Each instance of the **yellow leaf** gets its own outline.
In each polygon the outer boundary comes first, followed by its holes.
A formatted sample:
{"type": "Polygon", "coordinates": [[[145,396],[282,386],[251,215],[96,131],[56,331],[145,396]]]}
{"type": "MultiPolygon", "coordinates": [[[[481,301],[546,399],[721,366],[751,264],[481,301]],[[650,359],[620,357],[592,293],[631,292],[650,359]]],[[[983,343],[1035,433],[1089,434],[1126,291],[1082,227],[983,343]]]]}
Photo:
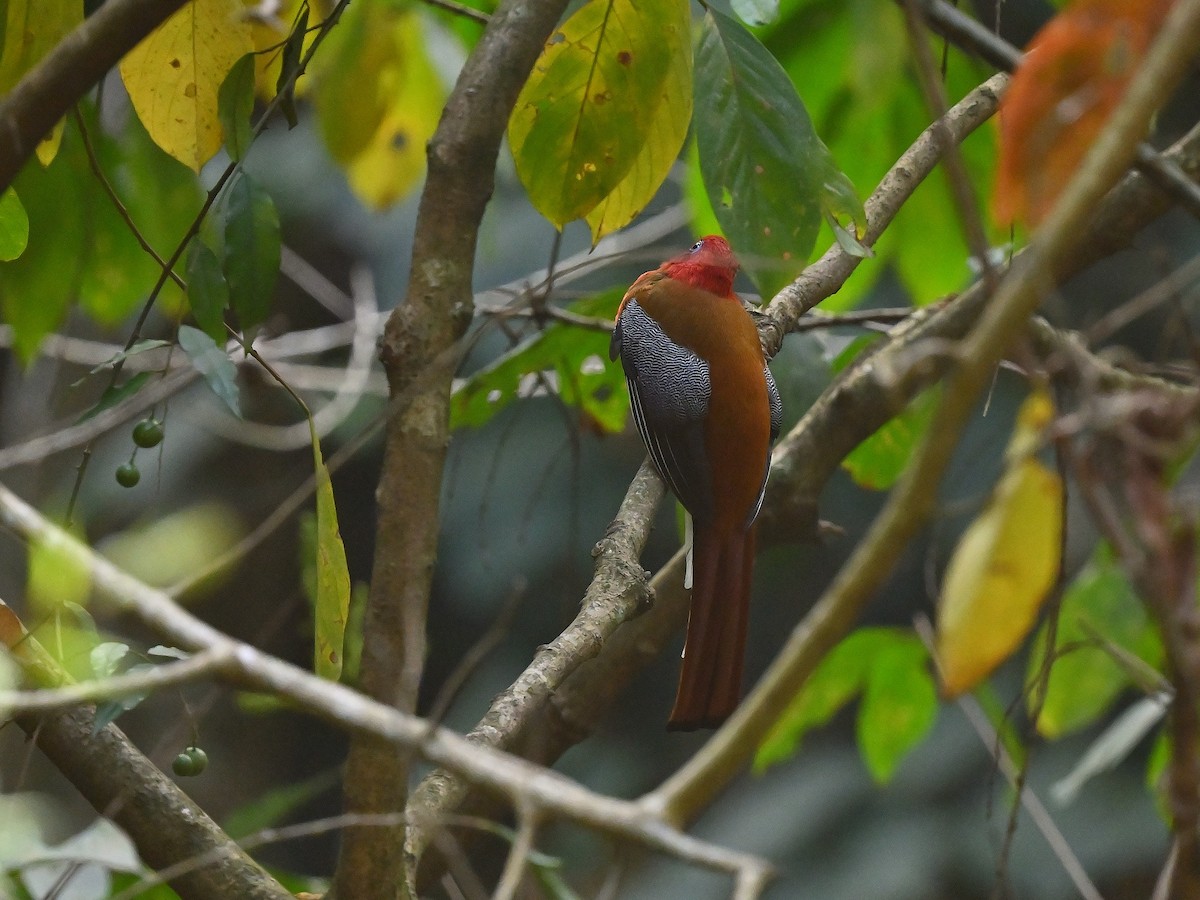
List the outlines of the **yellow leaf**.
{"type": "MultiPolygon", "coordinates": [[[[83,20],[83,0],[37,0],[36,4],[25,0],[8,0],[0,3],[0,15],[5,16],[4,26],[0,31],[4,43],[0,50],[0,96],[6,94],[42,57],[83,20]]],[[[37,146],[36,153],[43,165],[49,165],[56,154],[61,141],[62,125],[61,120],[37,146]]]]}
{"type": "Polygon", "coordinates": [[[315,72],[314,99],[324,139],[332,156],[344,167],[352,189],[369,207],[383,208],[399,200],[416,184],[424,169],[426,144],[434,132],[444,101],[444,88],[426,53],[421,19],[416,13],[369,0],[352,5],[331,37],[339,36],[315,72]]]}
{"type": "Polygon", "coordinates": [[[238,58],[253,50],[250,23],[245,19],[241,0],[192,0],[126,55],[120,65],[121,76],[137,113],[156,145],[197,172],[222,146],[222,131],[218,115],[218,91],[223,80],[238,58]]]}
{"type": "Polygon", "coordinates": [[[938,611],[937,653],[945,695],[952,698],[974,688],[1016,650],[1032,627],[1041,606],[1058,576],[1061,549],[1062,519],[1061,478],[1032,455],[1038,446],[1040,432],[1053,416],[1052,404],[1044,392],[1037,392],[1024,402],[1006,454],[1006,468],[988,505],[964,533],[946,569],[938,611]]]}
{"type": "Polygon", "coordinates": [[[60,120],[38,144],[35,150],[36,155],[43,166],[49,166],[57,154],[62,139],[64,120],[60,120]]]}
{"type": "MultiPolygon", "coordinates": [[[[692,53],[687,24],[686,7],[677,4],[674,9],[682,15],[680,21],[661,31],[661,52],[668,56],[669,66],[657,103],[645,142],[627,175],[586,217],[592,234],[593,246],[603,237],[628,225],[653,197],[666,178],[683,145],[692,116],[692,53]]],[[[646,98],[647,104],[655,104],[655,96],[646,98]]]]}
{"type": "Polygon", "coordinates": [[[588,0],[551,36],[517,100],[507,134],[518,173],[534,206],[557,227],[589,214],[626,178],[651,134],[666,81],[678,54],[664,52],[664,43],[674,46],[687,41],[687,4],[677,0],[588,0]]]}

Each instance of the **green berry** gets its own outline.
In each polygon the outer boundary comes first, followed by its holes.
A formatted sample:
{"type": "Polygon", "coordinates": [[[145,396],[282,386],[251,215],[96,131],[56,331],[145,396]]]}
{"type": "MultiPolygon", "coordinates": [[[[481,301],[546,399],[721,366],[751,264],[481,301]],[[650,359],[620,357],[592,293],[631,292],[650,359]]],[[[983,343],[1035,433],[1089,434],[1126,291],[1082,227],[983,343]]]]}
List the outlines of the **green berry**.
{"type": "Polygon", "coordinates": [[[133,441],[141,448],[151,448],[158,445],[162,441],[164,433],[162,423],[153,417],[149,417],[135,424],[132,433],[133,441]]]}
{"type": "Polygon", "coordinates": [[[198,774],[192,756],[186,751],[178,754],[173,761],[172,768],[175,775],[182,777],[190,777],[198,774]]]}
{"type": "Polygon", "coordinates": [[[136,465],[132,462],[128,462],[118,467],[115,474],[116,480],[122,487],[131,488],[137,485],[140,479],[140,472],[136,465]]]}
{"type": "Polygon", "coordinates": [[[176,756],[172,764],[172,770],[179,777],[191,777],[199,775],[206,769],[208,760],[207,755],[204,750],[196,746],[190,746],[176,756]]]}

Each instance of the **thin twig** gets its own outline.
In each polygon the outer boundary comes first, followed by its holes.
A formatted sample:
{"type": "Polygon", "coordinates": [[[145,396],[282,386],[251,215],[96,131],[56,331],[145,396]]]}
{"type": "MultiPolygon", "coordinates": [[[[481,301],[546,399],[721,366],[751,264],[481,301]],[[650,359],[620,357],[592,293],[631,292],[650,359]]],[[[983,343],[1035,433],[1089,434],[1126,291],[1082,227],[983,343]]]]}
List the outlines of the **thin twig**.
{"type": "Polygon", "coordinates": [[[45,713],[100,701],[121,699],[140,694],[147,694],[161,688],[182,684],[217,675],[228,666],[229,659],[226,654],[217,650],[202,650],[186,659],[156,665],[150,669],[82,682],[62,687],[24,691],[16,690],[0,690],[0,708],[11,714],[45,713]]]}

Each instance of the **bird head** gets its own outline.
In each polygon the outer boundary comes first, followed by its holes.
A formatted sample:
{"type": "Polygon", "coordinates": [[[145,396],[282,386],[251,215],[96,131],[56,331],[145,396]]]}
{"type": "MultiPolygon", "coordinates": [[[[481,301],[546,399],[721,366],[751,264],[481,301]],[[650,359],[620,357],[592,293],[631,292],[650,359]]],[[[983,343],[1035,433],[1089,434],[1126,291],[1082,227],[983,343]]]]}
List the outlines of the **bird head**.
{"type": "Polygon", "coordinates": [[[665,263],[662,269],[667,276],[722,296],[733,296],[732,286],[739,264],[727,241],[722,236],[710,235],[700,239],[686,252],[665,263]]]}

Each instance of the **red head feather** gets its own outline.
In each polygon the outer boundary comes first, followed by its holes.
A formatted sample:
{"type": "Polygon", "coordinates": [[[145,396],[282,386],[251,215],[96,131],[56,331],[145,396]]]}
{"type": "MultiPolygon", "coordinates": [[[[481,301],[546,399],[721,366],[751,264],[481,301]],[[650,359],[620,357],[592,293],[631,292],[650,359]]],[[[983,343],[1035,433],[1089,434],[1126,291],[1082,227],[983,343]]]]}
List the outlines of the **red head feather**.
{"type": "Polygon", "coordinates": [[[728,243],[722,236],[710,235],[700,239],[685,253],[663,264],[662,271],[671,278],[724,297],[734,297],[732,286],[739,264],[728,243]]]}

